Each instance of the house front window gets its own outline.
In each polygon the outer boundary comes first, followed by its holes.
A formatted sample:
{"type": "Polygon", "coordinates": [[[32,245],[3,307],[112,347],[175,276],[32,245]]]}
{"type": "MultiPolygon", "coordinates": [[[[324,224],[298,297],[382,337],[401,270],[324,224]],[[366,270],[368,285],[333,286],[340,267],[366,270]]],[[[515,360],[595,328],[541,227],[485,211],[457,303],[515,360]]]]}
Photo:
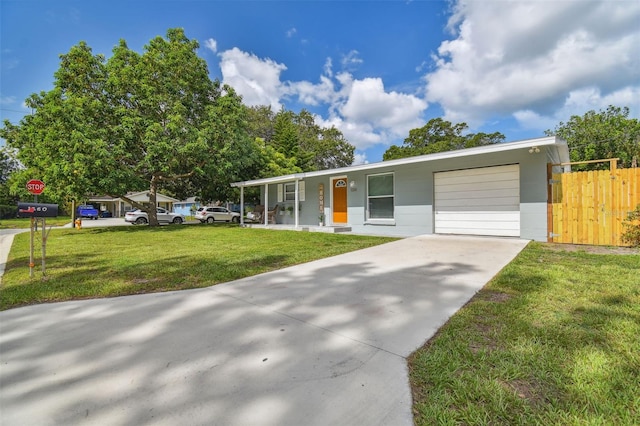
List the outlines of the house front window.
{"type": "MultiPolygon", "coordinates": [[[[295,200],[296,182],[289,182],[291,183],[279,184],[277,186],[277,203],[288,202],[294,202],[295,200]]],[[[298,181],[298,201],[302,202],[305,201],[305,181],[298,181]]]]}
{"type": "Polygon", "coordinates": [[[295,199],[295,183],[288,183],[284,185],[284,201],[294,201],[295,199]]]}
{"type": "Polygon", "coordinates": [[[367,176],[367,219],[372,222],[379,221],[388,221],[394,219],[394,173],[386,173],[367,176]]]}

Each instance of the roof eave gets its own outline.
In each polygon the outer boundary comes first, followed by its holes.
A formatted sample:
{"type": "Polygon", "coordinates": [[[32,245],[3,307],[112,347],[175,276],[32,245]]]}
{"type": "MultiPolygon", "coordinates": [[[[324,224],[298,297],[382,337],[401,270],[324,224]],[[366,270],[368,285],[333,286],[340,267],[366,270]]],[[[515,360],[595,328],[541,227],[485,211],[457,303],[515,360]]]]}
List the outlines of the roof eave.
{"type": "Polygon", "coordinates": [[[568,149],[565,141],[555,136],[545,137],[483,146],[452,151],[448,151],[393,160],[379,162],[318,171],[302,173],[263,179],[232,183],[231,187],[241,187],[258,186],[266,184],[289,182],[293,180],[302,180],[306,178],[328,175],[335,175],[353,172],[411,164],[463,157],[482,154],[488,154],[515,150],[520,149],[528,149],[533,147],[556,146],[561,159],[566,157],[568,160],[568,149]]]}
{"type": "Polygon", "coordinates": [[[296,174],[291,174],[282,176],[278,176],[270,178],[266,178],[255,180],[231,183],[231,187],[237,187],[258,186],[267,184],[271,184],[287,182],[304,179],[309,173],[298,173],[296,174]]]}

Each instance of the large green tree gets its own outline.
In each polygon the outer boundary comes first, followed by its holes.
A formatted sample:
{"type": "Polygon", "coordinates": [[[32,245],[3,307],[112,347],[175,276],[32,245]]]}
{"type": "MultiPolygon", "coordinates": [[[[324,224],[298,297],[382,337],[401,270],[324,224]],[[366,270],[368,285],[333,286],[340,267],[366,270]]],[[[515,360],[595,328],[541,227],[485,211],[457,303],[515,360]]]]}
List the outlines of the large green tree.
{"type": "Polygon", "coordinates": [[[252,106],[247,108],[247,115],[249,131],[254,140],[259,138],[263,141],[270,141],[273,139],[275,118],[275,114],[270,106],[252,106]]]}
{"type": "MultiPolygon", "coordinates": [[[[128,191],[149,189],[149,223],[156,226],[156,193],[163,188],[185,189],[190,186],[184,182],[217,182],[228,178],[235,162],[239,156],[235,149],[249,142],[240,99],[231,88],[210,80],[205,61],[197,56],[198,42],[187,38],[182,29],[169,29],[165,37],[153,38],[140,54],[130,49],[124,40],[119,43],[108,60],[102,55],[94,55],[87,43],[81,42],[61,57],[60,69],[55,73],[54,89],[33,95],[25,103],[35,111],[16,125],[6,122],[0,134],[12,146],[19,150],[19,159],[31,172],[32,177],[41,177],[59,200],[81,199],[91,194],[105,194],[125,199],[135,206],[142,207],[126,197],[128,191]]],[[[216,187],[208,189],[210,198],[215,196],[216,187]]],[[[242,161],[251,161],[252,156],[243,156],[242,161]]]]}
{"type": "Polygon", "coordinates": [[[15,150],[12,149],[6,146],[2,146],[0,149],[0,205],[13,205],[18,202],[18,197],[10,191],[9,182],[9,178],[15,173],[19,171],[20,166],[17,160],[15,150]]]}
{"type": "Polygon", "coordinates": [[[13,173],[19,169],[19,163],[17,160],[16,155],[16,151],[6,146],[2,146],[0,149],[0,184],[7,184],[8,180],[12,173],[13,173]]]}
{"type": "Polygon", "coordinates": [[[468,128],[467,123],[462,123],[454,124],[441,118],[433,118],[425,126],[411,130],[408,137],[404,141],[402,146],[392,145],[383,155],[383,160],[388,160],[404,158],[414,156],[481,146],[504,142],[505,136],[499,132],[489,133],[473,133],[463,134],[468,128]]]}
{"type": "MultiPolygon", "coordinates": [[[[629,107],[622,107],[610,106],[605,110],[601,110],[597,112],[593,110],[589,111],[582,116],[572,116],[566,123],[561,122],[552,130],[546,130],[545,134],[550,136],[555,135],[567,141],[569,147],[571,161],[577,162],[615,158],[620,158],[619,167],[635,167],[640,159],[640,120],[629,118],[629,107]]],[[[608,168],[608,163],[592,163],[572,167],[577,170],[608,168]]]]}
{"type": "MultiPolygon", "coordinates": [[[[322,127],[316,123],[313,115],[308,111],[303,109],[299,114],[283,109],[274,114],[269,106],[250,107],[249,115],[249,131],[256,140],[262,141],[263,147],[270,147],[280,154],[293,161],[296,167],[303,171],[310,171],[328,169],[348,166],[353,163],[355,147],[348,142],[339,130],[334,127],[322,127]]],[[[271,151],[263,151],[267,157],[265,161],[269,162],[273,160],[271,151]]]]}

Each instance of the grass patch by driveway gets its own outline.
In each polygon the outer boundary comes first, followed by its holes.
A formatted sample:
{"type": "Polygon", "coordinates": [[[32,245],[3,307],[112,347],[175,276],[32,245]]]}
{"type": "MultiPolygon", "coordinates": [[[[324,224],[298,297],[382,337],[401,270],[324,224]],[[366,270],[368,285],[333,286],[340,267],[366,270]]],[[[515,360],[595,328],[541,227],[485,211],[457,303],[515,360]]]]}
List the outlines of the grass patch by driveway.
{"type": "MultiPolygon", "coordinates": [[[[31,225],[31,218],[14,218],[12,219],[4,219],[0,220],[0,229],[29,229],[31,225]]],[[[46,224],[48,229],[51,226],[56,227],[63,226],[67,224],[71,223],[71,216],[59,216],[54,218],[46,218],[46,224]]]]}
{"type": "Polygon", "coordinates": [[[531,243],[525,250],[466,305],[427,344],[412,355],[409,361],[411,386],[413,391],[415,423],[419,425],[445,424],[601,424],[640,425],[640,254],[613,255],[563,251],[546,244],[531,243]]]}
{"type": "Polygon", "coordinates": [[[81,230],[69,229],[52,229],[47,240],[46,279],[41,279],[39,233],[36,239],[36,265],[33,278],[29,278],[29,232],[15,236],[0,289],[0,310],[29,304],[79,299],[104,297],[205,287],[293,265],[377,245],[394,240],[389,238],[334,234],[240,228],[234,225],[191,225],[185,226],[86,228],[81,230]]]}

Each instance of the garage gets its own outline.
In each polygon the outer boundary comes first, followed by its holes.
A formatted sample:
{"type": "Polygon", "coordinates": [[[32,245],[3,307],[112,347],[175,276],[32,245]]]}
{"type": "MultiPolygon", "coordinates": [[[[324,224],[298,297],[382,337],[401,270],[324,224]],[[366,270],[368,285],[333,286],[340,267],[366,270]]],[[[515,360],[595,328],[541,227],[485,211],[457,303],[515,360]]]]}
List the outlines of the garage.
{"type": "Polygon", "coordinates": [[[520,177],[519,164],[441,172],[434,173],[434,219],[435,233],[444,234],[454,234],[520,237],[520,177]]]}

